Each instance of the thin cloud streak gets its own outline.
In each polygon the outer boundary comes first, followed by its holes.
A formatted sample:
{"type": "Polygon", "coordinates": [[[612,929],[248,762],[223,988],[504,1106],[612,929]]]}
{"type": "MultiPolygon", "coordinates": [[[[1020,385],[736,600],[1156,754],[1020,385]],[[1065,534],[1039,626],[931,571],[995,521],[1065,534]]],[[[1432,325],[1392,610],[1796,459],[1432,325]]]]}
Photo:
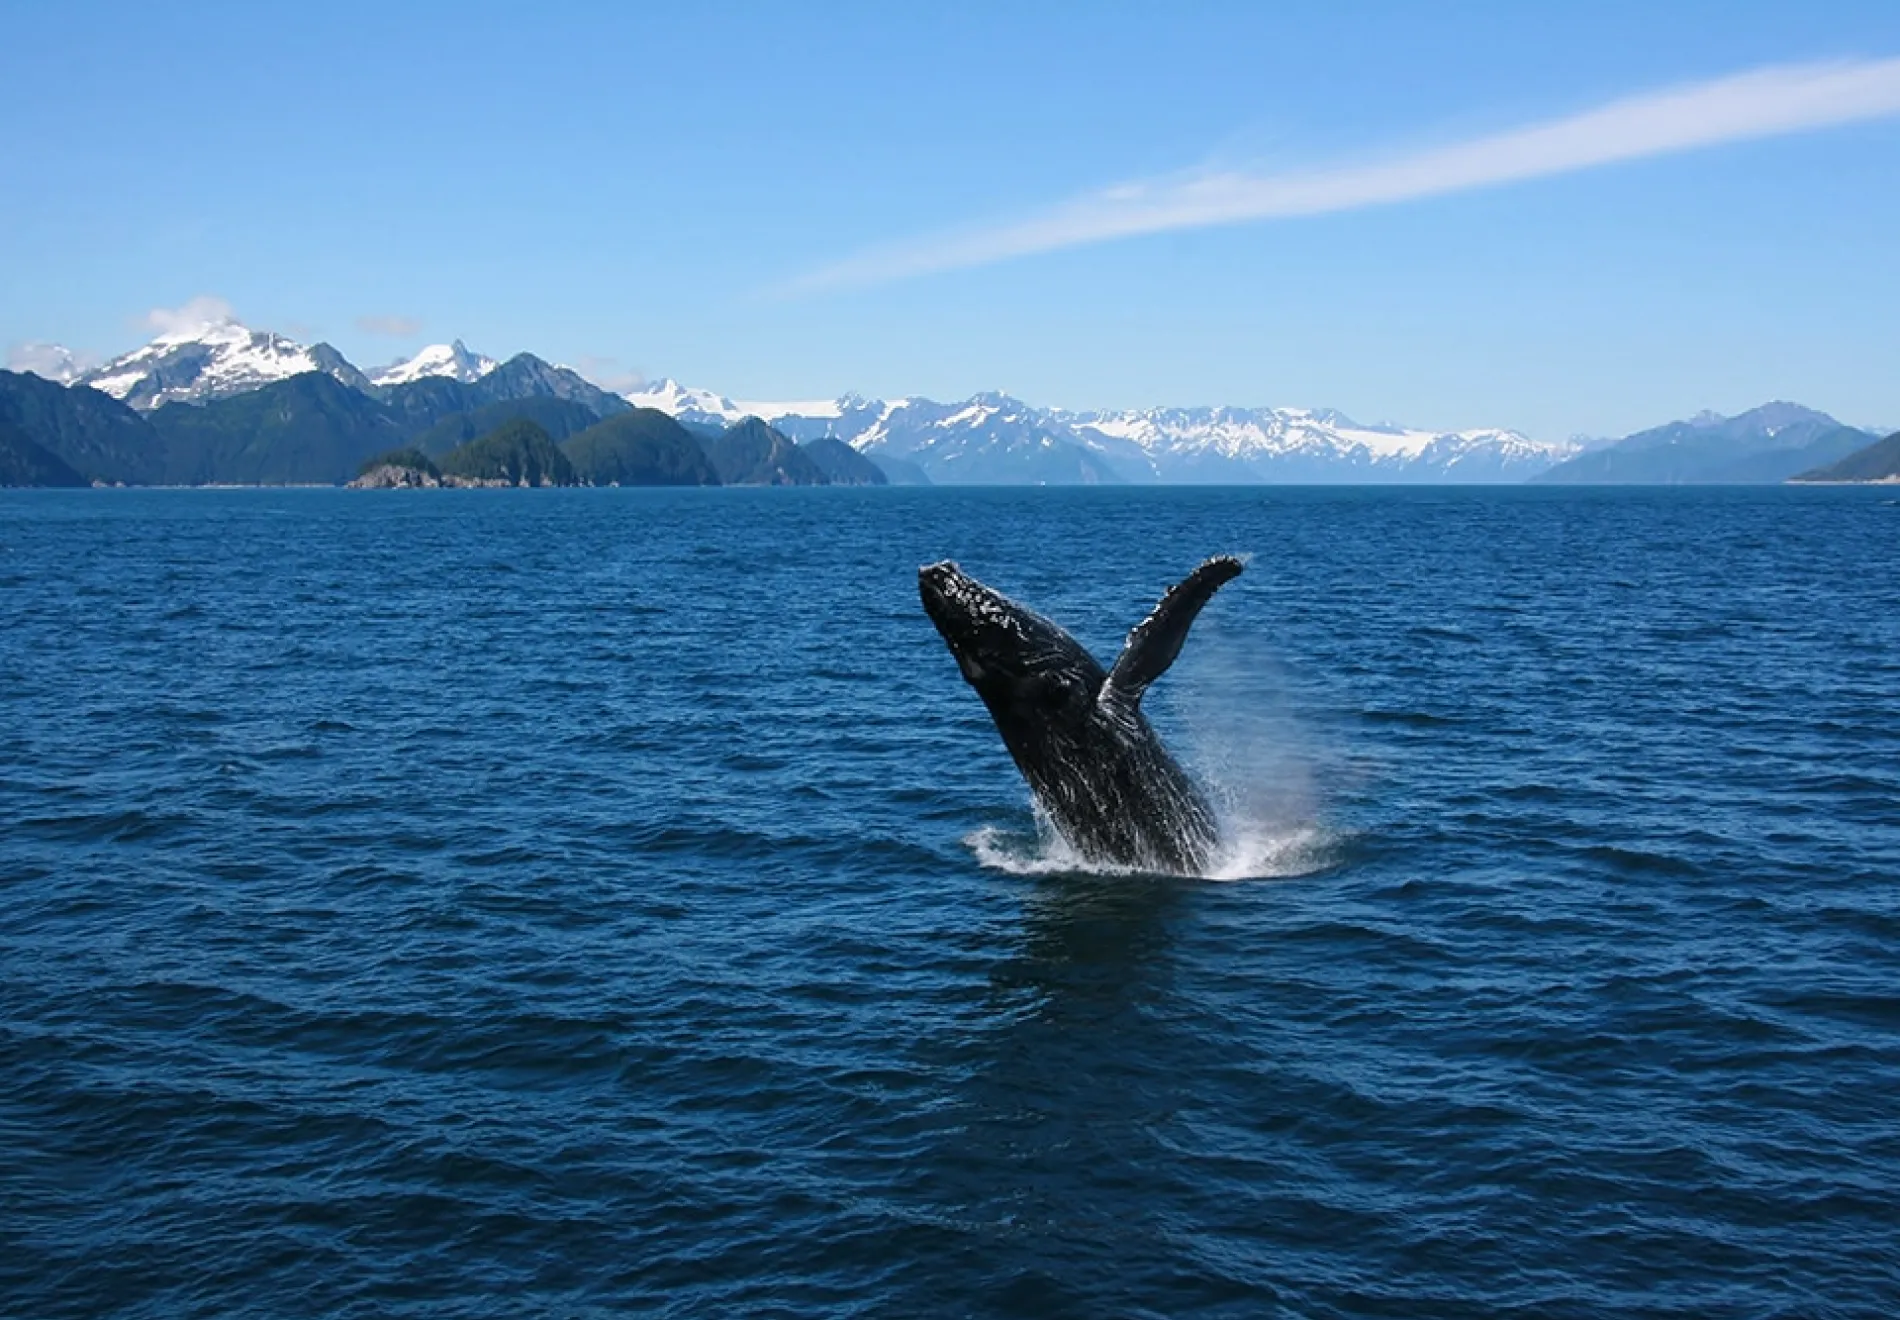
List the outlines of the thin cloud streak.
{"type": "Polygon", "coordinates": [[[1767,138],[1900,114],[1900,58],[1772,66],[1718,79],[1621,99],[1579,114],[1379,162],[1298,173],[1266,174],[1226,171],[1133,182],[1079,197],[1022,221],[872,249],[792,280],[779,291],[789,296],[876,285],[1120,238],[1277,218],[1322,215],[1512,183],[1704,147],[1767,138]]]}
{"type": "Polygon", "coordinates": [[[355,324],[358,329],[366,333],[385,337],[408,338],[420,334],[424,324],[420,318],[408,316],[379,314],[356,317],[355,324]]]}

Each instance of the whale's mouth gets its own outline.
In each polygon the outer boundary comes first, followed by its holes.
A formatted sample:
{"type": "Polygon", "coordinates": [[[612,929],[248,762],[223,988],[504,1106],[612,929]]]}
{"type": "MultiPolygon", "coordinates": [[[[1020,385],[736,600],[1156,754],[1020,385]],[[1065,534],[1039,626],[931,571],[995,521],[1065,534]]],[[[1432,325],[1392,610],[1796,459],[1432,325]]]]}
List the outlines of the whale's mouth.
{"type": "Polygon", "coordinates": [[[944,599],[956,594],[960,594],[959,590],[968,580],[954,561],[944,560],[923,566],[918,570],[920,590],[927,604],[934,597],[944,599]]]}
{"type": "Polygon", "coordinates": [[[964,574],[954,561],[944,560],[919,568],[919,593],[926,611],[946,639],[953,642],[981,616],[980,602],[985,589],[964,574]]]}
{"type": "Polygon", "coordinates": [[[945,560],[919,568],[919,592],[924,609],[955,659],[965,680],[974,687],[1020,670],[1020,644],[1025,634],[1019,608],[993,589],[963,573],[955,561],[945,560]]]}
{"type": "Polygon", "coordinates": [[[941,629],[947,624],[965,628],[987,624],[1007,624],[1026,612],[1001,593],[964,573],[956,562],[947,559],[919,568],[919,591],[926,608],[941,629]]]}

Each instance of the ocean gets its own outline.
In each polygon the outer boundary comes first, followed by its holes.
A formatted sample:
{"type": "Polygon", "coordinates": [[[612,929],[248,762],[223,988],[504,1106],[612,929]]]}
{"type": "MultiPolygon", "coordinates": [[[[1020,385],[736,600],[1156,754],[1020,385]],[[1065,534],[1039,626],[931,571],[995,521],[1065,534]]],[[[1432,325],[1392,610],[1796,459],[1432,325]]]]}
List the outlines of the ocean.
{"type": "Polygon", "coordinates": [[[25,1316],[1893,1316],[1900,1300],[1900,508],[1882,489],[1067,489],[0,492],[0,1313],[25,1316]],[[1213,552],[1245,555],[1146,709],[1219,806],[1229,840],[1210,879],[1088,872],[1042,834],[999,737],[918,604],[916,567],[943,557],[1063,623],[1107,662],[1165,588],[1213,552]]]}

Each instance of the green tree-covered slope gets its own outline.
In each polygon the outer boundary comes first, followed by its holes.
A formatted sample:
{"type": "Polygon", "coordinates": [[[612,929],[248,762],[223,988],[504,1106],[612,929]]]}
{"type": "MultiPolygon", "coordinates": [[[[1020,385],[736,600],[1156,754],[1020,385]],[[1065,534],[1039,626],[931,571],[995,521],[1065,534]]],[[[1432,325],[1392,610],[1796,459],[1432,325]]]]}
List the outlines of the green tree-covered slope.
{"type": "Polygon", "coordinates": [[[443,456],[437,464],[443,476],[482,482],[497,482],[519,486],[564,486],[576,484],[575,468],[540,425],[517,418],[443,456]]]}
{"type": "Polygon", "coordinates": [[[723,485],[829,485],[826,474],[813,459],[785,436],[756,417],[747,417],[734,424],[717,438],[706,443],[706,451],[723,485]]]}
{"type": "Polygon", "coordinates": [[[165,442],[144,417],[109,396],[88,387],[65,387],[31,374],[0,370],[0,422],[9,425],[16,436],[34,445],[90,481],[133,484],[147,484],[164,480],[166,465],[165,442]]]}
{"type": "Polygon", "coordinates": [[[675,485],[719,485],[719,477],[699,442],[668,414],[651,409],[637,409],[606,420],[568,439],[563,447],[582,481],[598,486],[675,485]]]}
{"type": "Polygon", "coordinates": [[[201,405],[170,403],[151,414],[151,425],[163,438],[168,449],[166,480],[179,484],[338,484],[353,476],[366,458],[399,446],[405,437],[385,408],[373,399],[320,372],[311,372],[201,405]]]}

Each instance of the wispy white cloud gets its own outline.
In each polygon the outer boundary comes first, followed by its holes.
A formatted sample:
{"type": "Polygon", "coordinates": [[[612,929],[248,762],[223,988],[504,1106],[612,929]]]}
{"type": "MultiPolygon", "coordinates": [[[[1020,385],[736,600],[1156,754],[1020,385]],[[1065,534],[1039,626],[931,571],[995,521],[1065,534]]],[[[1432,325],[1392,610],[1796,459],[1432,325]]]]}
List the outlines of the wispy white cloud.
{"type": "Polygon", "coordinates": [[[397,315],[364,315],[355,319],[356,327],[363,332],[379,336],[406,338],[419,334],[424,324],[419,318],[397,315]]]}
{"type": "Polygon", "coordinates": [[[1290,173],[1211,171],[1131,182],[1081,196],[1022,220],[871,249],[801,276],[779,290],[788,295],[869,286],[1125,237],[1261,220],[1348,211],[1545,177],[1708,146],[1777,136],[1900,114],[1900,58],[1782,65],[1620,99],[1579,114],[1383,160],[1290,173]]]}
{"type": "Polygon", "coordinates": [[[157,331],[161,335],[174,335],[195,333],[208,327],[234,321],[236,317],[232,305],[224,299],[209,295],[199,295],[178,308],[155,308],[146,313],[144,321],[146,327],[157,331]]]}
{"type": "Polygon", "coordinates": [[[596,386],[614,393],[626,393],[639,389],[647,383],[644,373],[637,368],[624,365],[619,358],[611,356],[581,355],[575,367],[578,373],[596,386]]]}
{"type": "Polygon", "coordinates": [[[21,372],[31,372],[49,380],[65,384],[100,361],[98,355],[82,350],[70,350],[60,345],[38,342],[20,342],[8,346],[5,361],[6,369],[21,372]]]}

